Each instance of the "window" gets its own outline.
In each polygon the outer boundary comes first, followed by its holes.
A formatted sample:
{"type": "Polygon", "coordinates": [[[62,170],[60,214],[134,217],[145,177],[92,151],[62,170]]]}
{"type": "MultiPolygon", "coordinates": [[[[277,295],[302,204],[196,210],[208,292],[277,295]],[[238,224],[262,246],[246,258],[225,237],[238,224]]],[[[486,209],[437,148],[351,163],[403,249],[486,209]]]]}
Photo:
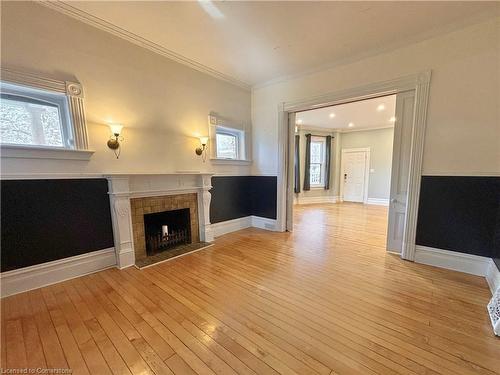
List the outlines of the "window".
{"type": "Polygon", "coordinates": [[[73,144],[66,97],[62,94],[51,93],[10,84],[2,83],[0,95],[0,139],[2,144],[72,148],[73,144]]]}
{"type": "Polygon", "coordinates": [[[244,131],[220,126],[216,126],[215,143],[215,155],[217,159],[243,160],[245,159],[244,148],[244,131]]]}
{"type": "Polygon", "coordinates": [[[217,158],[234,159],[238,159],[238,139],[236,135],[228,133],[218,132],[216,135],[217,154],[217,158]]]}
{"type": "Polygon", "coordinates": [[[87,127],[85,119],[82,86],[77,82],[62,81],[41,77],[36,74],[1,68],[0,95],[0,146],[2,158],[30,158],[88,160],[93,153],[88,147],[87,127]]]}
{"type": "Polygon", "coordinates": [[[319,137],[311,137],[310,160],[310,185],[317,187],[323,187],[325,184],[324,178],[325,174],[325,154],[326,142],[325,138],[319,137]]]}

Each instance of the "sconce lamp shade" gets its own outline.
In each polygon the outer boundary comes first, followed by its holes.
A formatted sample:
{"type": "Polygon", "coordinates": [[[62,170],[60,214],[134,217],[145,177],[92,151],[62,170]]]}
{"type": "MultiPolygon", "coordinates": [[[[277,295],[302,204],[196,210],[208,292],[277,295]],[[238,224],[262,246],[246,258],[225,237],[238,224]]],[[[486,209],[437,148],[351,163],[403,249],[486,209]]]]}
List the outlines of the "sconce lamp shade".
{"type": "Polygon", "coordinates": [[[205,136],[200,136],[199,138],[200,142],[202,145],[206,145],[208,142],[209,137],[205,136]]]}
{"type": "Polygon", "coordinates": [[[111,130],[112,134],[116,135],[120,135],[123,127],[123,125],[119,124],[109,124],[109,126],[111,130]]]}

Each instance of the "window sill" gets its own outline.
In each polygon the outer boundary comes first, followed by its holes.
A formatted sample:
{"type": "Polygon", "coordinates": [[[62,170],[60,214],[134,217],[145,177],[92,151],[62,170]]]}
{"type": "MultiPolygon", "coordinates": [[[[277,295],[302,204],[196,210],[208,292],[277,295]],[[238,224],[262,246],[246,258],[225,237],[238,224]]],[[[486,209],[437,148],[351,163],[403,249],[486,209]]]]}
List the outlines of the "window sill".
{"type": "Polygon", "coordinates": [[[229,159],[211,158],[210,160],[212,164],[232,165],[249,165],[253,162],[251,160],[247,160],[229,159]]]}
{"type": "Polygon", "coordinates": [[[310,185],[310,189],[313,190],[324,190],[325,186],[323,185],[310,185]]]}
{"type": "Polygon", "coordinates": [[[38,159],[47,159],[70,160],[74,160],[89,161],[94,152],[95,151],[87,150],[59,149],[57,148],[43,147],[0,145],[0,152],[1,158],[15,158],[38,159]]]}

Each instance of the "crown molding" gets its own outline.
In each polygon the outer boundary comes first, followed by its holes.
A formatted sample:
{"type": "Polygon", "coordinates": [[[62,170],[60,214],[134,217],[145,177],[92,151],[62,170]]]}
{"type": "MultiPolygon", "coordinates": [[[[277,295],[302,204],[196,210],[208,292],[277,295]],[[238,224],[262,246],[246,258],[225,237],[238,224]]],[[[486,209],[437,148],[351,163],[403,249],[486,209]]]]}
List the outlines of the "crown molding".
{"type": "Polygon", "coordinates": [[[71,5],[63,1],[34,0],[39,4],[78,20],[87,24],[114,35],[169,59],[187,66],[196,70],[237,86],[246,90],[250,90],[251,86],[249,83],[242,81],[211,68],[198,62],[176,53],[158,44],[137,35],[98,17],[94,16],[71,5]]]}

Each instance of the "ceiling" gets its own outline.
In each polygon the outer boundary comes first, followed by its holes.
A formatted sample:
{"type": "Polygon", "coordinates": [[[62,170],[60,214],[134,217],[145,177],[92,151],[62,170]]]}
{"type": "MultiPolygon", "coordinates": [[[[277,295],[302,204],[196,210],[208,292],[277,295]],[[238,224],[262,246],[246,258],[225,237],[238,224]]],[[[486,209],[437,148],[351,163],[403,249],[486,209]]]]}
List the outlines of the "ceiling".
{"type": "Polygon", "coordinates": [[[396,95],[381,97],[355,102],[300,112],[296,114],[296,122],[299,127],[322,128],[334,130],[346,131],[365,130],[381,128],[393,127],[394,121],[396,102],[396,95]]]}
{"type": "Polygon", "coordinates": [[[273,1],[259,2],[249,1],[235,2],[231,1],[215,2],[201,0],[197,1],[93,1],[43,2],[43,4],[131,40],[138,40],[140,44],[196,68],[247,87],[258,85],[363,57],[433,36],[498,14],[499,2],[428,2],[424,1],[398,2],[311,2],[297,1],[281,2],[273,1]]]}

